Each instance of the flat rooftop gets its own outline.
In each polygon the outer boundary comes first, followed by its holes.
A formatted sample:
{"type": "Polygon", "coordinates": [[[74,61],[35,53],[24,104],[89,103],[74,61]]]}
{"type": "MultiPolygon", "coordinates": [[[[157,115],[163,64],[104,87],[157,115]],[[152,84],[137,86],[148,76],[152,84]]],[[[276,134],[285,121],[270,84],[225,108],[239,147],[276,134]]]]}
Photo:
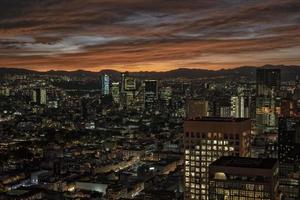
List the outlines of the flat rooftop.
{"type": "Polygon", "coordinates": [[[277,159],[269,158],[256,158],[238,157],[228,156],[224,156],[220,158],[212,163],[211,166],[229,167],[246,168],[266,169],[271,169],[276,165],[277,161],[277,159]]]}
{"type": "Polygon", "coordinates": [[[250,119],[248,118],[241,118],[225,117],[201,117],[203,118],[189,119],[185,121],[200,121],[215,122],[240,122],[247,121],[250,119]]]}

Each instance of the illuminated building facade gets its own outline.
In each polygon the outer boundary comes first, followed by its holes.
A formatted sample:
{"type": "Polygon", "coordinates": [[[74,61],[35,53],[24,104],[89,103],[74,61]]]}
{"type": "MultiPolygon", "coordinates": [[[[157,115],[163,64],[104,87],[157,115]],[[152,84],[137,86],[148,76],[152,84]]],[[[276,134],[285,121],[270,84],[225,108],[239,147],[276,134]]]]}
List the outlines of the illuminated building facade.
{"type": "Polygon", "coordinates": [[[221,106],[220,109],[220,117],[231,117],[231,107],[229,106],[221,106]]]}
{"type": "Polygon", "coordinates": [[[245,97],[241,96],[232,96],[231,99],[231,117],[240,118],[248,118],[249,116],[249,107],[247,105],[247,99],[245,97]]]}
{"type": "Polygon", "coordinates": [[[120,102],[120,83],[118,82],[112,82],[112,85],[111,90],[112,96],[114,103],[119,104],[120,102]]]}
{"type": "Polygon", "coordinates": [[[32,98],[33,102],[39,105],[46,105],[47,101],[47,98],[46,89],[42,88],[38,88],[38,89],[33,90],[33,94],[32,98]]]}
{"type": "Polygon", "coordinates": [[[103,96],[111,94],[110,93],[110,78],[107,74],[103,74],[105,75],[102,75],[102,94],[103,96]]]}
{"type": "Polygon", "coordinates": [[[284,199],[289,200],[293,200],[300,199],[300,119],[292,117],[285,117],[279,118],[278,127],[279,125],[278,132],[278,156],[280,164],[280,189],[283,194],[284,199]]]}
{"type": "Polygon", "coordinates": [[[136,81],[134,78],[130,77],[129,76],[128,72],[126,72],[121,74],[121,93],[120,97],[121,107],[124,108],[128,108],[133,106],[135,98],[136,86],[136,81]]]}
{"type": "Polygon", "coordinates": [[[279,185],[278,178],[279,165],[277,160],[271,158],[265,159],[257,158],[229,157],[225,156],[220,158],[211,164],[209,168],[209,178],[210,182],[209,191],[209,199],[212,200],[251,200],[273,200],[278,199],[279,195],[278,190],[279,185]]]}
{"type": "Polygon", "coordinates": [[[162,105],[167,106],[169,106],[172,98],[172,88],[170,87],[162,87],[160,90],[160,99],[162,103],[162,105]]]}
{"type": "Polygon", "coordinates": [[[208,200],[208,187],[209,183],[208,174],[208,168],[211,163],[222,156],[237,156],[246,157],[250,156],[250,139],[251,123],[249,119],[239,118],[225,118],[206,117],[196,120],[188,120],[184,122],[184,134],[185,164],[184,168],[185,178],[185,200],[195,199],[208,200]]]}
{"type": "Polygon", "coordinates": [[[279,96],[279,92],[281,83],[281,78],[280,69],[267,69],[263,68],[261,69],[257,69],[256,74],[256,88],[257,92],[256,105],[256,125],[258,133],[271,132],[277,132],[277,128],[278,114],[280,114],[279,96]]]}

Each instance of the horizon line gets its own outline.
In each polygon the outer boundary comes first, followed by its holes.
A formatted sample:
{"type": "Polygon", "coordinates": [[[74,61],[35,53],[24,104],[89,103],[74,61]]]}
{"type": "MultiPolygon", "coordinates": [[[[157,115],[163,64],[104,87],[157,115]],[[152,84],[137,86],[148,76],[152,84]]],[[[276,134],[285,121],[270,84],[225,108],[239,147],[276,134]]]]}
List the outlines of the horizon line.
{"type": "Polygon", "coordinates": [[[245,65],[234,67],[225,68],[217,69],[210,69],[191,67],[180,67],[173,69],[169,70],[153,71],[142,70],[138,71],[134,70],[133,71],[127,70],[122,71],[124,70],[111,69],[107,68],[99,70],[100,71],[86,70],[81,68],[72,70],[64,69],[54,69],[44,70],[32,69],[24,67],[10,67],[0,66],[0,69],[10,69],[21,70],[25,70],[43,73],[52,72],[50,71],[59,72],[73,72],[80,71],[94,73],[105,71],[109,71],[108,70],[122,73],[127,72],[137,73],[141,72],[148,73],[160,73],[174,71],[182,69],[193,70],[199,70],[214,71],[231,70],[239,68],[251,67],[254,68],[259,68],[268,66],[277,67],[281,66],[282,67],[300,67],[300,65],[294,65],[274,64],[264,64],[266,65],[256,66],[249,66],[245,65]]]}

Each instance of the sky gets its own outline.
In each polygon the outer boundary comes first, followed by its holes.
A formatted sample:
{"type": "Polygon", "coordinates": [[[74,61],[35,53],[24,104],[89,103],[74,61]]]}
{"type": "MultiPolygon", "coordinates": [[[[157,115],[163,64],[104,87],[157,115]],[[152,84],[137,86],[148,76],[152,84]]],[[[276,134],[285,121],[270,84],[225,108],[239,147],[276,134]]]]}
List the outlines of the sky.
{"type": "Polygon", "coordinates": [[[229,68],[241,66],[260,66],[268,64],[300,65],[300,0],[295,0],[0,0],[0,67],[11,67],[24,68],[42,71],[53,70],[81,70],[97,71],[108,69],[124,71],[165,71],[183,67],[190,68],[213,69],[229,68]]]}

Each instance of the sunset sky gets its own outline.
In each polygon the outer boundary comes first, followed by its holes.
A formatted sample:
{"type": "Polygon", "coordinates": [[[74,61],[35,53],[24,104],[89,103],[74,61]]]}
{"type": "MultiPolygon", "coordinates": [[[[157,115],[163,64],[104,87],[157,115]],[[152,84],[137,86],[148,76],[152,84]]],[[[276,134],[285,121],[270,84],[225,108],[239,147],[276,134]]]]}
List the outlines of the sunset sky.
{"type": "Polygon", "coordinates": [[[266,64],[300,65],[300,0],[226,0],[219,1],[209,0],[0,0],[0,67],[18,67],[44,71],[49,70],[75,70],[79,69],[97,71],[104,69],[112,69],[124,71],[137,71],[141,70],[156,71],[162,71],[174,69],[181,67],[209,69],[236,67],[244,65],[259,66],[266,64]]]}

